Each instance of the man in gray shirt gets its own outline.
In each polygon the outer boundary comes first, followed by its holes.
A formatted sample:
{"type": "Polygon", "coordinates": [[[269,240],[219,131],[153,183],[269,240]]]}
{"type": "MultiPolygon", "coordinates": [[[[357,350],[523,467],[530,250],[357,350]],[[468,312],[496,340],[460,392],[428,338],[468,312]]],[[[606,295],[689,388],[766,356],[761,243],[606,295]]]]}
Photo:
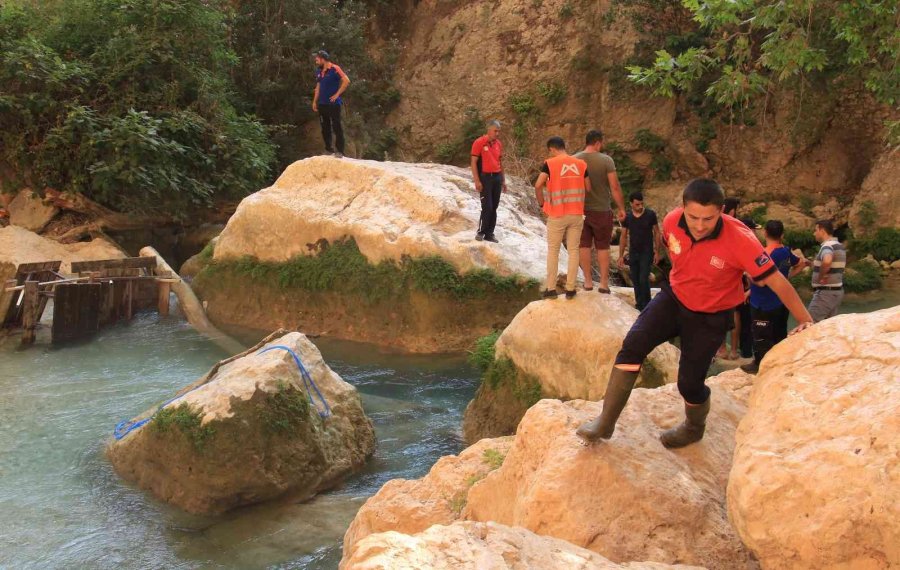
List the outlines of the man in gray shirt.
{"type": "Polygon", "coordinates": [[[624,198],[617,175],[614,161],[610,156],[601,152],[603,145],[603,134],[598,130],[592,130],[586,134],[586,145],[584,150],[574,156],[586,162],[592,183],[585,200],[585,217],[579,245],[580,267],[584,275],[584,289],[593,290],[591,250],[592,245],[596,248],[600,274],[599,293],[609,293],[610,245],[613,227],[613,216],[610,206],[610,193],[615,201],[618,208],[617,216],[620,222],[625,218],[624,198]]]}
{"type": "Polygon", "coordinates": [[[820,220],[816,222],[814,234],[816,240],[822,245],[813,264],[812,281],[813,297],[809,305],[808,310],[816,323],[831,317],[836,314],[844,295],[842,278],[846,265],[846,249],[834,236],[833,223],[829,220],[820,220]]]}

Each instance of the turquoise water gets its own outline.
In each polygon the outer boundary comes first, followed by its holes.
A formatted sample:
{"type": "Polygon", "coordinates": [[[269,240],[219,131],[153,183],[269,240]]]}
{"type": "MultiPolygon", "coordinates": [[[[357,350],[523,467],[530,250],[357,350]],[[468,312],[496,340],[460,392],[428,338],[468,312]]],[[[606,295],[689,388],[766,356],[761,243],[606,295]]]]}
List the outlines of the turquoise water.
{"type": "Polygon", "coordinates": [[[435,357],[388,355],[366,345],[322,339],[315,340],[332,368],[361,391],[366,411],[375,423],[379,450],[365,469],[340,488],[302,504],[286,498],[215,517],[189,516],[154,500],[151,496],[119,480],[103,455],[103,447],[116,423],[149,408],[201,375],[224,354],[177,318],[160,319],[155,315],[140,315],[133,323],[107,329],[91,342],[56,349],[44,344],[20,351],[17,338],[0,339],[0,495],[0,568],[337,568],[342,537],[359,506],[385,482],[396,477],[420,478],[440,456],[456,453],[462,448],[459,430],[463,410],[477,387],[477,373],[459,356],[435,357]]]}

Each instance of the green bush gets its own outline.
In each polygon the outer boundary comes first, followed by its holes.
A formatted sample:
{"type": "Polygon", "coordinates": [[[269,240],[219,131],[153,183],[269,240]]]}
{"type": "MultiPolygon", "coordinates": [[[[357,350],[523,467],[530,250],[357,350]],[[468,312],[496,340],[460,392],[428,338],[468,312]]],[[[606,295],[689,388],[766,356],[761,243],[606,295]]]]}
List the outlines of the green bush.
{"type": "Polygon", "coordinates": [[[635,140],[637,143],[639,148],[650,153],[659,153],[664,152],[667,146],[665,140],[660,137],[648,129],[639,129],[635,134],[635,140]]]}
{"type": "Polygon", "coordinates": [[[749,216],[756,224],[763,225],[767,222],[767,205],[761,205],[756,207],[750,212],[749,216]]]}
{"type": "Polygon", "coordinates": [[[605,146],[604,152],[613,158],[616,166],[616,171],[622,188],[626,203],[630,194],[636,191],[642,190],[644,183],[644,175],[635,163],[619,144],[615,143],[611,143],[605,146]]]}
{"type": "Polygon", "coordinates": [[[892,262],[900,258],[900,229],[889,227],[883,227],[877,229],[872,237],[864,238],[857,238],[850,240],[849,249],[854,256],[861,257],[870,254],[877,259],[892,262]]]}
{"type": "Polygon", "coordinates": [[[859,293],[878,289],[882,287],[881,267],[876,263],[862,260],[848,264],[847,269],[843,276],[844,289],[848,292],[859,293]]]}
{"type": "Polygon", "coordinates": [[[800,249],[808,257],[813,257],[817,254],[818,244],[811,230],[802,230],[787,228],[784,233],[783,239],[783,243],[793,249],[800,249]]]}
{"type": "Polygon", "coordinates": [[[566,86],[559,82],[553,81],[555,82],[538,82],[537,87],[538,93],[546,100],[549,105],[554,105],[559,103],[566,97],[567,91],[566,86]]]}
{"type": "Polygon", "coordinates": [[[474,350],[470,353],[468,359],[470,363],[478,368],[483,374],[495,360],[495,345],[501,333],[500,331],[496,331],[480,338],[476,342],[474,350]]]}

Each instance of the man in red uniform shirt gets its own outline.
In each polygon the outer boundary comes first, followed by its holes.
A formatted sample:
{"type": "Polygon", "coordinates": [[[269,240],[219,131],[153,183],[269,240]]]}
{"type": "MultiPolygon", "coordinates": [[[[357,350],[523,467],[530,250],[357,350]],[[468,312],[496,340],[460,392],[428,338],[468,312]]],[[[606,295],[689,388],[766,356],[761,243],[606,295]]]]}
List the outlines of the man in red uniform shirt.
{"type": "Polygon", "coordinates": [[[581,425],[576,433],[587,442],[611,438],[617,420],[627,401],[645,357],[657,346],[677,336],[682,340],[678,377],[678,389],[685,401],[686,420],[675,428],[662,432],[660,440],[668,448],[682,447],[702,439],[710,406],[710,391],[705,382],[708,369],[727,331],[733,328],[733,308],[744,301],[742,276],[745,271],[758,284],[768,286],[781,300],[800,325],[791,334],[811,326],[813,321],[793,287],[778,270],[755,235],[740,221],[722,214],[724,195],[718,183],[710,179],[695,179],[688,183],[683,193],[683,205],[667,215],[663,223],[663,235],[672,263],[669,281],[639,316],[626,336],[610,376],[600,417],[581,425]]]}
{"type": "Polygon", "coordinates": [[[502,144],[499,138],[501,126],[499,121],[493,120],[488,125],[486,134],[476,139],[473,143],[471,151],[471,168],[476,189],[480,193],[482,211],[476,235],[476,241],[485,240],[498,243],[494,234],[501,191],[507,190],[502,165],[502,144]]]}

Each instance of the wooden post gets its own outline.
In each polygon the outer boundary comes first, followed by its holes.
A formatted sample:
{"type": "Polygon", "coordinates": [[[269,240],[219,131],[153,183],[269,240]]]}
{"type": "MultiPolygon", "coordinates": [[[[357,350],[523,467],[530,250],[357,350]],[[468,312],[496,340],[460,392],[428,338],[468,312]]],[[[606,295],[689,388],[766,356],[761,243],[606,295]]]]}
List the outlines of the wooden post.
{"type": "Polygon", "coordinates": [[[25,282],[25,287],[23,295],[23,327],[24,329],[21,344],[25,346],[33,344],[35,340],[36,321],[38,309],[40,305],[39,290],[39,281],[35,280],[30,280],[25,282]]]}
{"type": "Polygon", "coordinates": [[[158,306],[159,314],[164,317],[169,315],[170,298],[171,282],[167,280],[158,280],[158,306]]]}
{"type": "Polygon", "coordinates": [[[133,316],[133,286],[134,282],[131,280],[127,280],[125,287],[126,307],[125,305],[126,315],[126,320],[130,322],[133,316]]]}

